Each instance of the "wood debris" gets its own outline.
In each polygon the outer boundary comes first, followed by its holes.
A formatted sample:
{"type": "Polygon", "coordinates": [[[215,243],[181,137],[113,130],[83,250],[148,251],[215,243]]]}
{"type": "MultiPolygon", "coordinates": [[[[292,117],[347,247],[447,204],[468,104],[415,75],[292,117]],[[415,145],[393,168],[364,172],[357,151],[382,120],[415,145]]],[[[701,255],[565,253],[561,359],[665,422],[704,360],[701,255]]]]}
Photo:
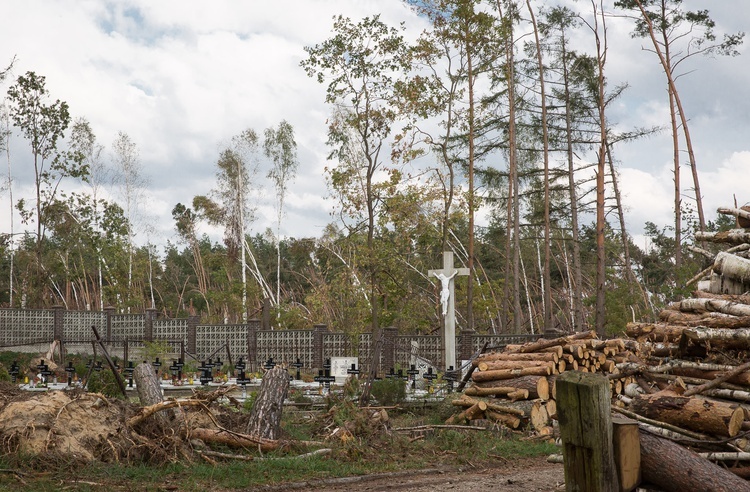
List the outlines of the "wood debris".
{"type": "MultiPolygon", "coordinates": [[[[474,361],[470,384],[453,404],[461,408],[448,422],[458,424],[478,418],[489,419],[513,429],[527,429],[538,435],[554,435],[555,399],[555,378],[564,371],[600,372],[609,379],[615,410],[637,421],[640,429],[644,480],[660,484],[664,490],[677,490],[670,484],[686,484],[685,479],[674,476],[690,467],[705,481],[731,471],[743,486],[734,490],[750,490],[750,431],[750,361],[750,318],[750,229],[738,229],[721,233],[703,234],[696,239],[733,245],[715,256],[712,266],[693,279],[698,288],[690,298],[670,303],[659,315],[659,322],[635,322],[626,324],[626,337],[601,340],[591,331],[519,345],[510,345],[501,351],[480,354],[474,361]],[[660,478],[648,476],[658,471],[660,478]]],[[[747,218],[748,210],[739,216],[736,209],[726,209],[740,217],[747,218]]]]}

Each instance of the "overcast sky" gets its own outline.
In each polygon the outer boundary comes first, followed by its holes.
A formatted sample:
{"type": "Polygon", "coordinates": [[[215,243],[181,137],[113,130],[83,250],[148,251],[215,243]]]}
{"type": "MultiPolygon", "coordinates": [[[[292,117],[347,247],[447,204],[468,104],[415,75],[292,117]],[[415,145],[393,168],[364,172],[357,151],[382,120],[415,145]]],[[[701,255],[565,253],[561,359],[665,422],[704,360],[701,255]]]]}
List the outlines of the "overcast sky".
{"type": "MultiPolygon", "coordinates": [[[[292,0],[256,1],[132,0],[12,0],[0,5],[0,67],[17,57],[13,72],[0,89],[3,95],[14,78],[30,70],[44,76],[52,98],[67,101],[73,116],[87,118],[110,159],[111,145],[119,131],[125,132],[138,147],[143,170],[150,183],[140,211],[155,228],[150,240],[159,244],[175,237],[171,211],[176,203],[190,204],[194,195],[207,194],[215,184],[217,156],[231,138],[249,127],[261,132],[285,119],[295,127],[300,168],[288,195],[282,235],[298,237],[318,236],[332,219],[325,184],[327,107],[324,103],[324,87],[306,76],[298,63],[306,56],[303,48],[329,38],[333,15],[341,14],[356,19],[377,14],[389,24],[404,21],[413,34],[426,27],[400,0],[292,0]]],[[[742,55],[736,58],[696,59],[684,68],[694,71],[677,82],[690,123],[707,215],[712,220],[717,206],[732,205],[735,194],[739,205],[750,203],[750,69],[747,45],[740,48],[742,55]]],[[[629,83],[629,88],[608,117],[621,129],[669,124],[664,78],[654,55],[640,49],[646,41],[629,39],[630,24],[613,18],[609,26],[610,51],[606,73],[611,84],[629,83]]],[[[673,221],[672,147],[667,133],[615,149],[631,233],[639,235],[646,220],[665,226],[673,221]]],[[[737,32],[750,26],[748,0],[684,1],[686,8],[709,8],[720,32],[737,32]]],[[[27,143],[17,138],[11,150],[15,199],[32,196],[33,171],[27,143]]],[[[272,188],[257,199],[258,217],[251,230],[259,233],[275,224],[272,188]]],[[[688,167],[683,168],[684,195],[691,197],[688,167]]],[[[0,230],[9,231],[8,213],[0,212],[0,230]]],[[[0,196],[0,210],[8,210],[8,192],[0,196]]],[[[261,173],[258,181],[270,186],[261,173]]]]}

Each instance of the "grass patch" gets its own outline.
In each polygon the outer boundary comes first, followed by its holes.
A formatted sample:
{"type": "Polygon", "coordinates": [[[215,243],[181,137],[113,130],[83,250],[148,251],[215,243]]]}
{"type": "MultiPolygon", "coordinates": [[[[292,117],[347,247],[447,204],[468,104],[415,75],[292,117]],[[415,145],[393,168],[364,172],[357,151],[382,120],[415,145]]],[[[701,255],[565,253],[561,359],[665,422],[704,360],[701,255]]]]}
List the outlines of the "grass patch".
{"type": "MultiPolygon", "coordinates": [[[[150,491],[178,490],[188,492],[211,490],[218,492],[247,489],[262,484],[280,484],[397,471],[462,465],[470,462],[474,466],[497,465],[499,456],[509,461],[518,458],[547,455],[558,451],[554,444],[523,441],[505,431],[462,431],[442,429],[418,435],[407,432],[368,432],[364,434],[353,431],[347,439],[332,438],[325,441],[324,446],[333,449],[330,454],[299,458],[309,448],[270,453],[252,461],[224,461],[215,457],[215,463],[201,461],[190,464],[175,463],[164,466],[101,464],[58,466],[55,471],[29,467],[26,460],[11,456],[0,460],[0,468],[18,470],[28,475],[21,477],[25,485],[11,473],[0,473],[0,491],[26,492],[69,491],[77,492],[100,491],[150,491]]],[[[285,411],[283,427],[286,439],[323,441],[334,428],[347,425],[346,418],[353,418],[354,409],[339,402],[342,407],[338,414],[333,408],[326,413],[285,411]]],[[[401,413],[391,412],[390,428],[407,427],[443,423],[436,415],[440,413],[436,407],[401,413]]],[[[235,450],[225,449],[229,453],[240,453],[235,450]]]]}

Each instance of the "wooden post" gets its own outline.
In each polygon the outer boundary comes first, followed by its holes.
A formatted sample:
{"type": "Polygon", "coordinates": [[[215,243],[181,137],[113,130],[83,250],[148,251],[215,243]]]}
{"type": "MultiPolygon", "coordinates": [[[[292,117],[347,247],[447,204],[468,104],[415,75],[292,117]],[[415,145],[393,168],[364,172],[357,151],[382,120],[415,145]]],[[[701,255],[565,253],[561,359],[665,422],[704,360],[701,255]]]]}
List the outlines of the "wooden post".
{"type": "Polygon", "coordinates": [[[614,458],[609,384],[606,376],[599,374],[567,371],[556,378],[557,411],[563,450],[566,492],[617,492],[619,488],[614,458]]]}
{"type": "Polygon", "coordinates": [[[623,492],[630,492],[635,489],[641,482],[641,459],[639,433],[638,425],[636,421],[620,415],[614,415],[612,418],[614,455],[619,479],[620,489],[623,492]]]}

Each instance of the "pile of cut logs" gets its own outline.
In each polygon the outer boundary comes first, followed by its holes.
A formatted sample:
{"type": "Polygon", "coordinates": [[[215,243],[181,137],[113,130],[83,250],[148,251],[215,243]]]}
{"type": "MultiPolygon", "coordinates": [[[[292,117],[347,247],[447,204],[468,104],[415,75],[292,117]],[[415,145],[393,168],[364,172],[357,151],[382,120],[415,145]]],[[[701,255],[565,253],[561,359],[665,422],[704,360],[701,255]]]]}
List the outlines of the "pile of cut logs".
{"type": "MultiPolygon", "coordinates": [[[[472,383],[453,404],[465,409],[449,418],[448,423],[483,418],[495,421],[514,429],[530,424],[539,435],[553,435],[552,423],[556,414],[555,391],[555,377],[566,370],[609,373],[617,371],[617,363],[630,360],[629,346],[634,349],[634,343],[622,339],[598,340],[593,330],[555,339],[543,339],[522,345],[508,345],[501,351],[481,354],[473,361],[470,376],[472,383]]],[[[612,381],[613,391],[622,392],[621,382],[612,381]]]]}
{"type": "Polygon", "coordinates": [[[453,404],[464,408],[451,418],[452,422],[482,418],[493,420],[512,428],[530,428],[543,435],[554,435],[555,399],[555,379],[557,374],[571,370],[602,373],[608,378],[612,390],[613,410],[637,422],[642,436],[641,443],[644,470],[659,470],[649,480],[667,490],[678,490],[682,487],[695,490],[726,490],[715,485],[718,478],[734,485],[734,490],[750,490],[750,447],[750,362],[746,362],[750,351],[750,210],[721,208],[745,220],[737,222],[748,228],[697,236],[697,240],[731,244],[730,249],[715,256],[713,264],[690,282],[700,282],[692,298],[672,303],[660,313],[658,323],[628,323],[626,330],[627,337],[600,341],[592,331],[508,347],[501,351],[481,354],[473,362],[470,378],[472,383],[453,404]],[[745,478],[737,489],[737,477],[745,478]]]}

